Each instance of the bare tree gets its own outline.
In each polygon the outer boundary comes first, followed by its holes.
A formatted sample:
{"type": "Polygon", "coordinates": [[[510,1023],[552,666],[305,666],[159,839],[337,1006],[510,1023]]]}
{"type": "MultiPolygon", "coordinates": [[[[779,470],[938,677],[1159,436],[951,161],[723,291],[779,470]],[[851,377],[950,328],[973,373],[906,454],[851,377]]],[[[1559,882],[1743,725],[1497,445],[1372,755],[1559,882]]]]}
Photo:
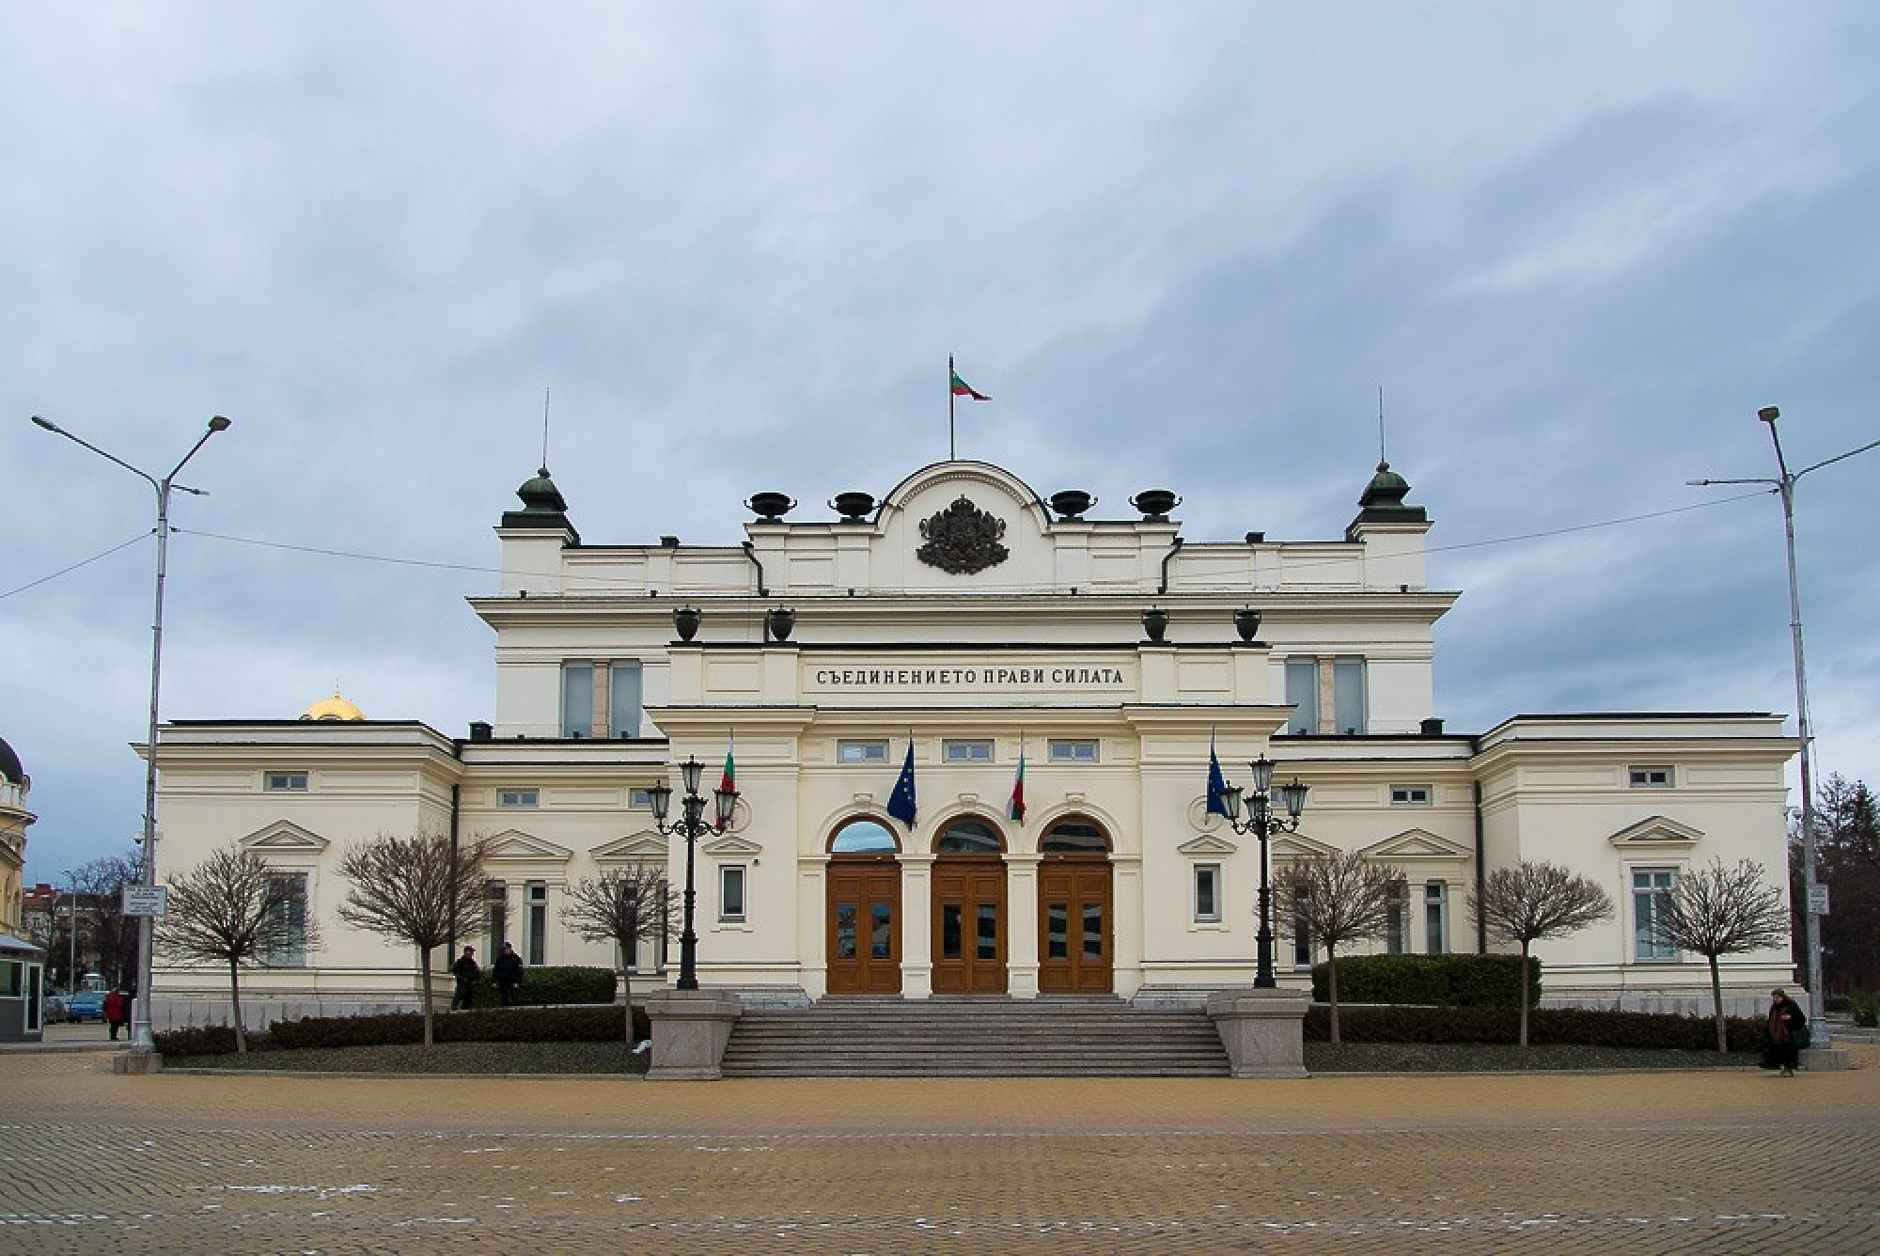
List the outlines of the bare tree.
{"type": "MultiPolygon", "coordinates": [[[[88,861],[73,872],[77,902],[90,908],[91,928],[80,933],[81,940],[88,940],[96,950],[99,970],[115,988],[123,988],[134,983],[138,967],[139,919],[122,914],[122,889],[140,882],[142,875],[141,857],[134,852],[126,855],[104,856],[88,861]]],[[[85,955],[79,954],[80,972],[72,974],[68,985],[77,990],[80,975],[84,970],[85,955]]]]}
{"type": "Polygon", "coordinates": [[[419,951],[424,1021],[424,1045],[433,1045],[433,989],[432,952],[458,936],[474,934],[484,923],[488,880],[483,868],[490,844],[483,835],[456,846],[444,833],[420,832],[406,838],[384,833],[343,853],[338,869],[351,885],[337,912],[346,922],[395,942],[408,942],[419,951]]]}
{"type": "Polygon", "coordinates": [[[318,924],[307,917],[304,879],[269,869],[260,859],[236,845],[216,850],[200,864],[170,881],[165,916],[159,921],[158,944],[171,955],[188,962],[227,964],[233,1016],[238,1054],[247,1052],[239,979],[242,966],[268,966],[283,961],[298,963],[306,950],[320,946],[318,924]]]}
{"type": "Polygon", "coordinates": [[[1519,1046],[1525,1052],[1529,1035],[1529,961],[1532,942],[1578,931],[1614,913],[1611,899],[1599,884],[1550,862],[1523,861],[1511,868],[1499,868],[1489,873],[1478,890],[1469,895],[1470,914],[1494,939],[1520,943],[1521,971],[1519,1046]]]}
{"type": "Polygon", "coordinates": [[[622,978],[626,996],[626,1038],[633,1041],[631,976],[627,970],[638,940],[659,941],[679,930],[678,905],[670,893],[664,867],[645,861],[604,870],[597,879],[582,879],[569,887],[561,913],[565,923],[585,940],[614,942],[623,958],[622,978]]]}
{"type": "Polygon", "coordinates": [[[1278,886],[1280,906],[1315,945],[1324,945],[1328,960],[1328,988],[1330,1011],[1330,1042],[1341,1043],[1340,1032],[1336,949],[1341,944],[1377,938],[1387,931],[1394,906],[1401,900],[1407,880],[1402,868],[1369,860],[1354,851],[1327,856],[1311,856],[1293,863],[1281,873],[1278,886]]]}
{"type": "Polygon", "coordinates": [[[1701,870],[1678,875],[1672,888],[1659,897],[1652,923],[1655,938],[1674,947],[1706,956],[1708,960],[1718,1052],[1728,1052],[1719,968],[1719,956],[1778,946],[1789,939],[1789,915],[1780,890],[1768,882],[1763,865],[1746,859],[1729,868],[1717,857],[1701,870]]]}

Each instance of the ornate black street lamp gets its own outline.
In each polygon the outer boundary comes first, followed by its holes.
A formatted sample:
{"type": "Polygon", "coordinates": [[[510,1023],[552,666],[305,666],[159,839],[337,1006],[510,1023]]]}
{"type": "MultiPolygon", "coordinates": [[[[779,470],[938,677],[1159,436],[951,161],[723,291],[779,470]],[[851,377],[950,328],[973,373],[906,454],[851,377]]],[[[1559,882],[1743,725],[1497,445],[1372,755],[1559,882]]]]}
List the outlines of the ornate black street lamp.
{"type": "Polygon", "coordinates": [[[1255,988],[1275,988],[1269,871],[1269,839],[1272,833],[1297,831],[1310,787],[1295,779],[1275,790],[1270,789],[1275,766],[1263,755],[1250,764],[1254,785],[1254,791],[1245,797],[1250,807],[1244,823],[1240,818],[1243,790],[1229,783],[1219,794],[1230,826],[1239,835],[1255,834],[1259,843],[1260,873],[1258,896],[1257,970],[1254,983],[1255,988]],[[1271,805],[1275,792],[1286,813],[1284,818],[1274,813],[1271,805]]]}
{"type": "Polygon", "coordinates": [[[680,767],[685,790],[681,817],[669,826],[666,822],[674,790],[663,780],[648,788],[658,833],[668,836],[678,835],[685,837],[687,848],[679,976],[675,987],[681,990],[697,990],[696,961],[697,938],[694,926],[695,904],[695,853],[697,840],[707,834],[722,834],[730,823],[739,794],[735,788],[720,788],[713,791],[716,811],[716,823],[708,823],[703,819],[706,803],[699,790],[703,765],[692,755],[680,767]]]}

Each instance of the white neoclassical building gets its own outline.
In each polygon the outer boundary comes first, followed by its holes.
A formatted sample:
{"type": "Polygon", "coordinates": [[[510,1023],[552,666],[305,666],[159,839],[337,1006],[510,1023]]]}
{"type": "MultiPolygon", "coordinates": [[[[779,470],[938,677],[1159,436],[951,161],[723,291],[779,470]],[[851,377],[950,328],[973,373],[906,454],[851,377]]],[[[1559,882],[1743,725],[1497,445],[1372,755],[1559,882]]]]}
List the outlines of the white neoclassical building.
{"type": "MultiPolygon", "coordinates": [[[[1191,1002],[1254,977],[1259,847],[1205,807],[1210,748],[1240,785],[1259,754],[1311,787],[1300,830],[1272,843],[1275,865],[1311,852],[1358,850],[1407,870],[1408,889],[1384,948],[1415,953],[1483,949],[1465,904],[1484,872],[1528,859],[1563,863],[1606,886],[1619,909],[1610,921],[1540,947],[1549,1001],[1692,1009],[1708,996],[1704,962],[1657,946],[1648,925],[1655,900],[1684,870],[1718,857],[1784,869],[1784,764],[1795,748],[1776,714],[1723,712],[1518,715],[1481,732],[1446,731],[1433,710],[1433,626],[1458,596],[1426,584],[1426,514],[1387,465],[1365,486],[1357,515],[1335,540],[1189,539],[1170,515],[1175,494],[1145,490],[1125,517],[1090,518],[1087,494],[1040,495],[1006,469],[951,460],[919,469],[885,495],[839,493],[827,518],[796,518],[785,494],[756,494],[741,545],[589,544],[545,471],[500,520],[501,589],[470,604],[495,633],[495,717],[454,738],[418,722],[369,719],[339,700],[289,720],[175,721],[159,739],[165,867],[175,870],[235,841],[304,882],[327,943],[250,979],[255,1015],[414,1004],[413,957],[340,922],[339,852],[380,832],[443,831],[494,838],[492,913],[479,952],[511,940],[530,964],[632,964],[636,992],[672,979],[679,939],[622,958],[578,939],[559,918],[566,887],[611,865],[654,860],[682,885],[687,851],[657,831],[646,790],[695,755],[713,784],[730,749],[741,796],[732,825],[696,850],[699,979],[760,1004],[871,993],[1045,996],[1104,991],[1141,1001],[1191,1002]],[[889,803],[911,753],[915,808],[911,825],[889,803]],[[1023,761],[1023,817],[1009,806],[1023,761]]],[[[225,976],[158,964],[157,1024],[224,1017],[225,976]]],[[[1726,959],[1725,981],[1740,1008],[1793,973],[1785,948],[1726,959]]],[[[1305,986],[1314,957],[1276,920],[1280,984],[1305,986]]]]}

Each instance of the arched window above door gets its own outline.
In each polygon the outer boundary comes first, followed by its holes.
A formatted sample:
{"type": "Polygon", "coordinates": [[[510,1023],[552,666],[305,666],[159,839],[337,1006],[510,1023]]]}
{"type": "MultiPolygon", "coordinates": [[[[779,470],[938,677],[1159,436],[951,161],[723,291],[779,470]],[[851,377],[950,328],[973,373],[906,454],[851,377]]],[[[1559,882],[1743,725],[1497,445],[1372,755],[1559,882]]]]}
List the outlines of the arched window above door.
{"type": "Polygon", "coordinates": [[[831,853],[857,853],[896,852],[900,848],[892,832],[878,821],[864,817],[850,820],[839,827],[831,837],[828,848],[831,853]]]}
{"type": "Polygon", "coordinates": [[[1110,852],[1110,843],[1106,833],[1088,820],[1072,817],[1057,821],[1043,835],[1040,842],[1040,851],[1047,853],[1084,854],[1101,854],[1110,852]]]}
{"type": "Polygon", "coordinates": [[[980,820],[962,819],[951,823],[942,833],[935,843],[936,853],[983,854],[998,854],[1003,852],[1004,844],[997,832],[980,820]]]}

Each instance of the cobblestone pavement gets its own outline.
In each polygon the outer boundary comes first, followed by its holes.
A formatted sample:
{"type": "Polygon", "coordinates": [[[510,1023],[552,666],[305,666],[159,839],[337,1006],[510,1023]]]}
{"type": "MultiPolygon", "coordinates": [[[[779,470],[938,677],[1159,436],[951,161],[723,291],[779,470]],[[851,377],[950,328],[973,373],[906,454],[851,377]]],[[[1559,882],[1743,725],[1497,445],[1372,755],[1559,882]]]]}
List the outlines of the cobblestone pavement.
{"type": "Polygon", "coordinates": [[[1783,1079],[1751,1069],[1659,1074],[1314,1077],[1307,1080],[738,1081],[696,1084],[590,1079],[113,1075],[105,1054],[0,1054],[0,1253],[776,1252],[781,1253],[1021,1252],[1880,1253],[1880,1048],[1853,1047],[1856,1070],[1783,1079]]]}

